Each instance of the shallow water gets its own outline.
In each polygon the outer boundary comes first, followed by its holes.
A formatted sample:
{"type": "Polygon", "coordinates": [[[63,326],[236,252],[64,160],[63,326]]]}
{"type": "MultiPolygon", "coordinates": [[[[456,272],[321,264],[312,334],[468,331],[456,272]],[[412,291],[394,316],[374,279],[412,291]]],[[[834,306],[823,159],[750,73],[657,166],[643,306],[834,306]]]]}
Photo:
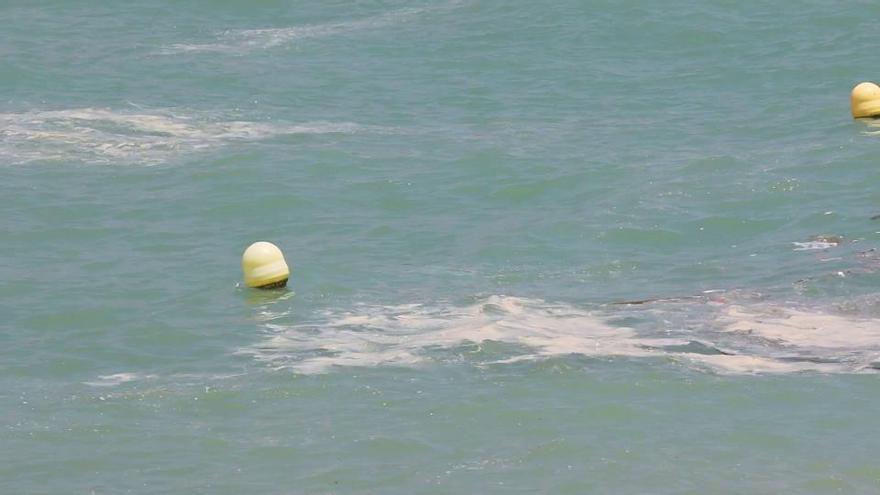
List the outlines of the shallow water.
{"type": "Polygon", "coordinates": [[[880,10],[872,3],[779,5],[762,3],[488,2],[224,2],[5,2],[0,11],[0,212],[4,228],[0,240],[0,492],[7,493],[601,493],[876,493],[880,487],[876,453],[877,374],[880,369],[880,237],[876,124],[850,120],[847,93],[857,81],[876,79],[872,21],[880,10]],[[254,240],[269,240],[282,247],[294,271],[287,291],[257,292],[240,287],[239,256],[254,240]]]}

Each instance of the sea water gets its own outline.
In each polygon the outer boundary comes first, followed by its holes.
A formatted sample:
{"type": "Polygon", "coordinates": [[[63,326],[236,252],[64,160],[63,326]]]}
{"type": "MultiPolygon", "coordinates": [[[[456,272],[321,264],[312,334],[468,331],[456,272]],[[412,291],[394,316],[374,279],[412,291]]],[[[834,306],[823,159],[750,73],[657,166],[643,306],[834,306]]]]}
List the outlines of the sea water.
{"type": "Polygon", "coordinates": [[[502,1],[480,0],[317,2],[258,0],[100,2],[4,0],[0,13],[0,494],[630,493],[634,494],[879,493],[880,223],[880,126],[850,119],[848,92],[858,81],[879,79],[875,2],[502,1]],[[242,287],[239,263],[243,248],[260,239],[281,246],[293,271],[287,291],[255,291],[242,287]]]}

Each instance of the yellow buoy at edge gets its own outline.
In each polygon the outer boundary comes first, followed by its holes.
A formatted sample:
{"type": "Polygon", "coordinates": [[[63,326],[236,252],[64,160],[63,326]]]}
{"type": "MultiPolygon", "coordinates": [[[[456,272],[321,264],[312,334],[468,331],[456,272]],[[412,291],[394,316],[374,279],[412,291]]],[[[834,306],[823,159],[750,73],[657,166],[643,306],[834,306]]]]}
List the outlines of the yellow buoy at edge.
{"type": "Polygon", "coordinates": [[[289,268],[280,249],[272,243],[260,241],[252,244],[244,251],[242,258],[242,269],[245,283],[248,287],[257,288],[277,288],[286,286],[289,276],[289,268]]]}
{"type": "Polygon", "coordinates": [[[880,86],[872,82],[862,82],[854,87],[851,94],[851,111],[854,118],[880,117],[880,86]]]}

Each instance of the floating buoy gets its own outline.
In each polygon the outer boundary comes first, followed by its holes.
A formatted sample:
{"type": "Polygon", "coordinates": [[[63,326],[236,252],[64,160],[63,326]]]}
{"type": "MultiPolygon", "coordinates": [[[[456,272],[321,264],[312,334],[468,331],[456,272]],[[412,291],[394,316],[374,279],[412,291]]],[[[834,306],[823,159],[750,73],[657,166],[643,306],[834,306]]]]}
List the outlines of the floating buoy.
{"type": "Polygon", "coordinates": [[[244,251],[242,258],[242,269],[245,283],[248,287],[264,289],[269,289],[285,287],[289,278],[289,268],[280,249],[272,243],[260,241],[252,244],[244,251]]]}
{"type": "Polygon", "coordinates": [[[880,86],[872,82],[862,82],[854,87],[851,94],[851,109],[853,118],[859,118],[880,117],[880,86]]]}

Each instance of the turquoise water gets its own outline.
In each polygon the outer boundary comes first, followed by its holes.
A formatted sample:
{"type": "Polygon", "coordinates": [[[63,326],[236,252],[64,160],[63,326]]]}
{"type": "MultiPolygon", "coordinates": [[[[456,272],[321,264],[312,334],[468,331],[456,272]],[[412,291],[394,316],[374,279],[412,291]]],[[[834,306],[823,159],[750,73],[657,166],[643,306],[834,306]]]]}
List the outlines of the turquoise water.
{"type": "Polygon", "coordinates": [[[483,1],[394,2],[150,1],[136,3],[9,0],[0,5],[0,368],[0,494],[213,493],[657,493],[878,493],[880,329],[880,211],[879,126],[850,120],[848,92],[859,81],[877,79],[876,3],[650,2],[563,1],[550,3],[483,1]],[[294,271],[287,291],[262,292],[241,287],[240,255],[255,240],[270,240],[281,247],[294,271]]]}

